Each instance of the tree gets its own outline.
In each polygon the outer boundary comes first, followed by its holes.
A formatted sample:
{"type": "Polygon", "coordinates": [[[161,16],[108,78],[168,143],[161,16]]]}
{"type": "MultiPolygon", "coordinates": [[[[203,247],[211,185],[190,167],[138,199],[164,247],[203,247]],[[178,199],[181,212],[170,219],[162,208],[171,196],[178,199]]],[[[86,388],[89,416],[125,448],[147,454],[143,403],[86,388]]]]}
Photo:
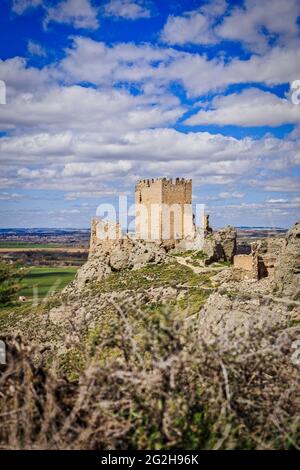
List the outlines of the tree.
{"type": "Polygon", "coordinates": [[[13,299],[17,292],[20,288],[19,284],[18,284],[21,277],[21,272],[19,268],[14,265],[9,265],[0,261],[0,305],[4,305],[8,303],[13,299]]]}

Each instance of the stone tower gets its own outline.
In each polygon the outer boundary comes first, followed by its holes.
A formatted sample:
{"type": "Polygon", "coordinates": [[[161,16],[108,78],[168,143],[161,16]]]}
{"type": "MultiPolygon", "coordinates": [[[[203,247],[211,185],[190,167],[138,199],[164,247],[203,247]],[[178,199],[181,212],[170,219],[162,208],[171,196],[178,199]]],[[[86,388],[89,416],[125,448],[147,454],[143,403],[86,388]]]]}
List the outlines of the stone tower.
{"type": "Polygon", "coordinates": [[[175,180],[164,178],[142,180],[138,182],[135,189],[136,219],[135,233],[137,238],[154,241],[167,240],[180,240],[186,237],[194,235],[195,229],[193,221],[192,202],[192,180],[186,180],[183,178],[176,178],[175,180]]]}

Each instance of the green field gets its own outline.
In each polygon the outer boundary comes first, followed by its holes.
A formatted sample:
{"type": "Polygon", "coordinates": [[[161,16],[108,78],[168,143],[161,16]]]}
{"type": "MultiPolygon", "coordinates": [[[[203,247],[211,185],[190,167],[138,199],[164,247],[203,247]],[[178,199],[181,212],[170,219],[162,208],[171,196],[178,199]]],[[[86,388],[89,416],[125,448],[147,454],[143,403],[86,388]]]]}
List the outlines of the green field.
{"type": "Polygon", "coordinates": [[[29,298],[36,296],[39,298],[43,298],[53,291],[61,291],[66,285],[72,281],[78,268],[74,267],[46,267],[33,267],[29,269],[28,273],[21,282],[22,288],[18,294],[29,298]]]}
{"type": "Polygon", "coordinates": [[[58,244],[53,243],[49,243],[41,244],[26,242],[13,242],[1,241],[0,244],[0,248],[61,248],[65,247],[65,245],[57,243],[58,244]]]}

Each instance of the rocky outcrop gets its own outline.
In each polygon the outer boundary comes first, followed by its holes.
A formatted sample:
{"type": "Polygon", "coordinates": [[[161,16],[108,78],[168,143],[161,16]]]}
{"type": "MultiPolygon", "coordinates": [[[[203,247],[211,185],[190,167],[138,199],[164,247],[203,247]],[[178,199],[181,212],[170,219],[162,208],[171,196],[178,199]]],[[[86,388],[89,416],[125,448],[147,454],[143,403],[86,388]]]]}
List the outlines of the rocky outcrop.
{"type": "Polygon", "coordinates": [[[262,331],[280,324],[284,329],[294,322],[299,323],[300,275],[300,223],[296,223],[294,227],[289,230],[285,238],[273,237],[252,244],[252,254],[235,256],[233,269],[221,273],[214,277],[214,281],[220,286],[213,292],[199,314],[199,326],[202,336],[212,341],[231,342],[232,338],[240,335],[245,338],[256,329],[262,331]],[[260,260],[266,260],[266,256],[272,256],[276,258],[274,269],[274,276],[259,277],[259,266],[260,260]],[[244,272],[244,276],[236,277],[240,271],[244,272]],[[260,282],[249,282],[249,280],[258,281],[260,282]]]}
{"type": "Polygon", "coordinates": [[[274,270],[275,264],[283,246],[284,242],[284,238],[280,237],[270,237],[254,242],[251,245],[252,255],[257,258],[257,276],[259,280],[264,277],[268,277],[272,278],[274,275],[274,270]]]}
{"type": "Polygon", "coordinates": [[[232,280],[238,281],[245,280],[251,280],[256,281],[266,277],[273,278],[274,274],[275,265],[284,243],[284,238],[280,237],[269,237],[251,243],[251,254],[240,254],[234,256],[234,264],[232,274],[232,280]]]}
{"type": "Polygon", "coordinates": [[[275,265],[274,276],[275,285],[278,291],[296,300],[300,300],[300,222],[298,222],[287,232],[282,249],[278,257],[275,265]]]}
{"type": "Polygon", "coordinates": [[[217,341],[224,344],[232,342],[234,338],[242,337],[246,340],[248,336],[256,330],[263,331],[279,325],[286,327],[291,321],[296,313],[295,309],[290,311],[287,303],[272,300],[268,293],[269,286],[266,279],[259,283],[261,292],[253,290],[253,284],[249,284],[252,288],[248,290],[249,282],[239,283],[239,288],[235,291],[228,284],[226,288],[222,286],[210,296],[207,302],[200,312],[198,320],[199,330],[201,333],[201,337],[208,341],[217,341]]]}
{"type": "Polygon", "coordinates": [[[87,262],[79,269],[73,282],[68,286],[67,290],[74,289],[83,289],[86,285],[92,281],[100,280],[108,275],[112,272],[127,269],[137,269],[144,266],[149,263],[157,264],[162,262],[167,259],[166,249],[156,243],[138,240],[128,237],[109,241],[103,240],[102,243],[98,243],[97,249],[91,253],[87,262]]]}
{"type": "Polygon", "coordinates": [[[218,261],[227,261],[232,262],[233,258],[236,253],[236,241],[237,235],[236,231],[233,226],[229,226],[225,228],[213,233],[208,235],[204,240],[203,251],[207,256],[206,263],[207,264],[218,261]]]}

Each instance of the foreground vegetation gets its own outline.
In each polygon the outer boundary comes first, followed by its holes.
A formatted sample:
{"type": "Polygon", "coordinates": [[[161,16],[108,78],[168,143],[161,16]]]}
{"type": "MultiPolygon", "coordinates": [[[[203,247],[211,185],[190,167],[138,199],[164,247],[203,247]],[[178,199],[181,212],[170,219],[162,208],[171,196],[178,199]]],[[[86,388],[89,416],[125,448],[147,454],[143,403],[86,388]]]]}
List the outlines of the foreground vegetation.
{"type": "MultiPolygon", "coordinates": [[[[175,257],[169,263],[147,266],[138,270],[114,272],[101,280],[91,282],[82,291],[70,290],[54,298],[45,296],[44,301],[34,306],[30,303],[8,305],[0,311],[0,330],[8,347],[7,367],[0,368],[0,448],[19,449],[261,449],[300,449],[300,404],[299,365],[291,360],[299,325],[281,323],[265,326],[253,324],[247,335],[224,332],[224,341],[211,332],[210,339],[205,341],[200,325],[201,308],[217,285],[213,277],[216,271],[199,272],[177,262],[175,257]],[[14,335],[17,330],[23,338],[14,335]]],[[[23,282],[24,290],[39,286],[40,292],[46,294],[61,271],[65,273],[64,283],[73,271],[47,268],[32,268],[23,282]]]]}
{"type": "Polygon", "coordinates": [[[20,288],[20,280],[25,274],[17,265],[0,262],[0,307],[8,304],[15,299],[16,295],[20,288]]]}
{"type": "Polygon", "coordinates": [[[32,364],[33,352],[18,339],[11,340],[8,366],[0,376],[0,447],[14,449],[67,449],[240,449],[297,449],[300,444],[300,395],[297,366],[293,365],[290,359],[292,339],[287,331],[276,329],[267,331],[251,330],[249,341],[233,338],[231,346],[226,348],[216,344],[205,345],[195,325],[189,324],[178,316],[161,312],[146,313],[134,308],[131,312],[117,309],[118,314],[111,337],[99,334],[90,340],[90,347],[94,348],[94,358],[75,381],[71,382],[65,378],[58,378],[42,364],[32,364]],[[98,358],[107,347],[121,351],[116,355],[109,355],[104,363],[99,363],[98,358]],[[137,334],[139,321],[143,321],[144,331],[142,340],[137,334]]]}

